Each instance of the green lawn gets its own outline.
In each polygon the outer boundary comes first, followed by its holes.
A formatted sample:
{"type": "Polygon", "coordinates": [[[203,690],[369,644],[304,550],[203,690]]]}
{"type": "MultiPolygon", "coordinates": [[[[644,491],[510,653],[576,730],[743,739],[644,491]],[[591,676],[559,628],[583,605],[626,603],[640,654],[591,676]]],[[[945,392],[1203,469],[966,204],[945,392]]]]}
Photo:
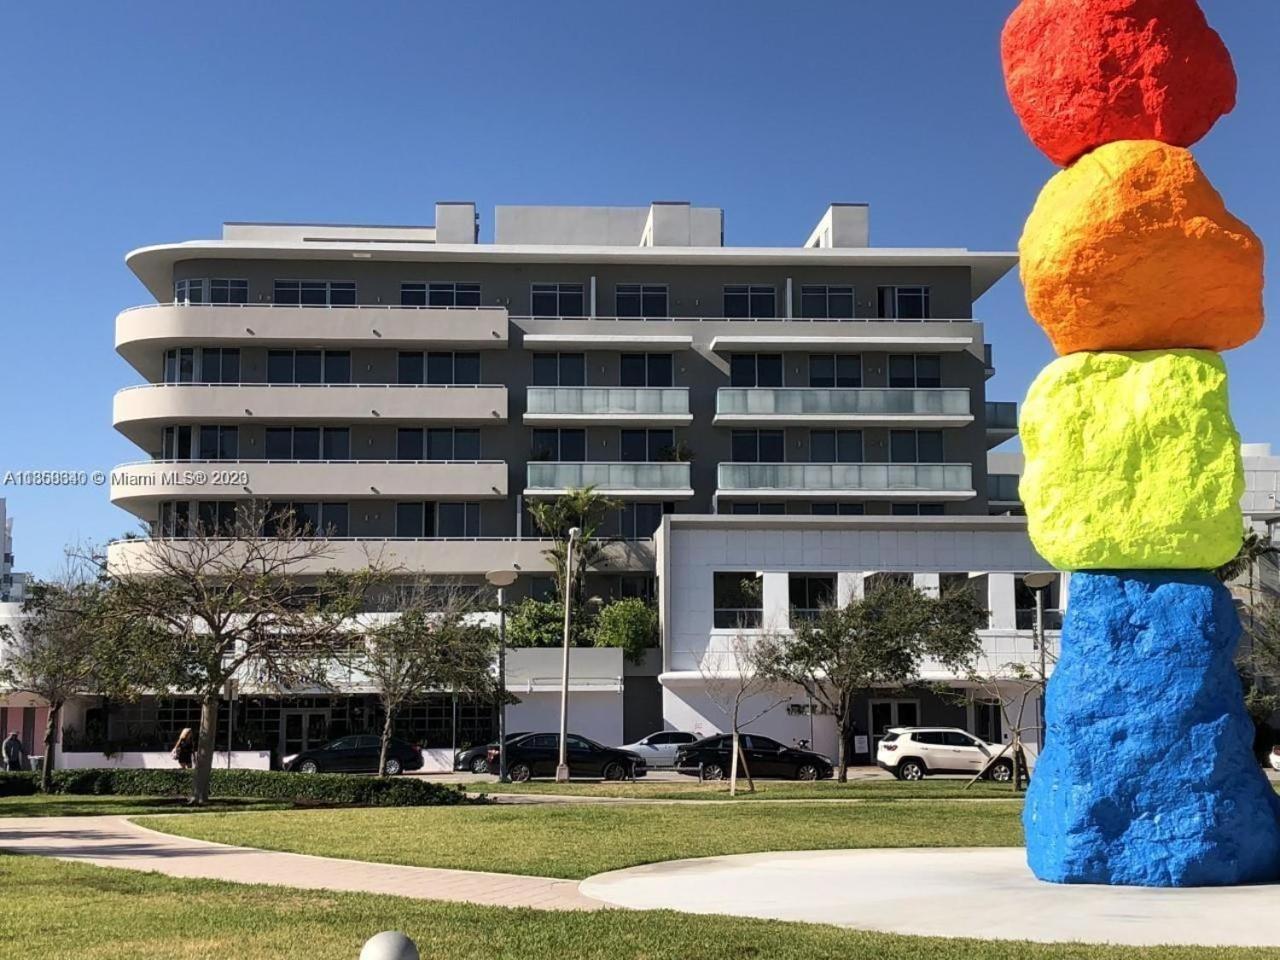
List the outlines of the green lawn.
{"type": "MultiPolygon", "coordinates": [[[[193,811],[183,798],[169,798],[99,795],[55,795],[12,796],[0,797],[0,817],[106,815],[141,814],[193,811]]],[[[280,810],[289,808],[288,803],[260,800],[214,799],[209,806],[197,809],[210,812],[237,810],[280,810]]]]}
{"type": "Polygon", "coordinates": [[[832,927],[654,912],[557,913],[414,901],[400,898],[288,890],[191,880],[0,854],[0,901],[4,906],[0,960],[322,960],[355,960],[363,940],[383,929],[401,929],[415,939],[424,958],[435,960],[796,960],[1094,960],[1257,960],[1280,957],[1275,950],[1240,950],[1104,948],[916,938],[848,931],[832,927]]]}
{"type": "Polygon", "coordinates": [[[490,782],[467,784],[467,791],[496,794],[545,794],[613,797],[657,800],[821,800],[988,799],[1017,799],[1011,785],[980,782],[967,789],[965,779],[931,779],[912,783],[887,780],[860,780],[842,784],[833,780],[813,782],[776,781],[758,781],[756,793],[747,793],[743,782],[736,798],[730,798],[726,782],[700,784],[695,778],[679,781],[595,782],[582,781],[563,784],[543,780],[521,784],[490,782]]]}
{"type": "Polygon", "coordinates": [[[566,804],[267,812],[144,818],[137,821],[151,828],[224,843],[351,859],[579,879],[607,870],[672,859],[783,850],[919,846],[1014,846],[1022,843],[1018,801],[977,803],[762,804],[566,804]]]}

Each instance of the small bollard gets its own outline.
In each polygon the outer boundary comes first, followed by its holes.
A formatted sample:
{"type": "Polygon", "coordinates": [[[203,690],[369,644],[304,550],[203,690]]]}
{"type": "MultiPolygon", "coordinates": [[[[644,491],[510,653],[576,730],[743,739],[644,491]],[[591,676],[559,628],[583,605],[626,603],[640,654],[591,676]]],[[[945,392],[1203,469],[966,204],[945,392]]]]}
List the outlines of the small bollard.
{"type": "Polygon", "coordinates": [[[414,942],[404,934],[398,931],[384,931],[373,936],[364,944],[359,955],[359,960],[420,960],[419,952],[414,942]]]}

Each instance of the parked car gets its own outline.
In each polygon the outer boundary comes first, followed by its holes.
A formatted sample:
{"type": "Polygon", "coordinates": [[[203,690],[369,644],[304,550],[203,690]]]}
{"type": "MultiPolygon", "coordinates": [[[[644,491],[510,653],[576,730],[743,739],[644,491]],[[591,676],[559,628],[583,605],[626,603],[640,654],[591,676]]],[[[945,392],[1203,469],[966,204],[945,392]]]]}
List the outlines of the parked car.
{"type": "MultiPolygon", "coordinates": [[[[283,766],[286,771],[305,773],[362,772],[377,772],[380,753],[381,739],[376,735],[352,735],[336,739],[321,747],[310,749],[285,759],[283,766]]],[[[404,771],[418,770],[424,765],[420,748],[403,740],[392,738],[388,746],[386,774],[397,775],[404,771]]]]}
{"type": "Polygon", "coordinates": [[[1280,746],[1274,746],[1271,751],[1269,757],[1270,764],[1273,769],[1280,771],[1280,746]]]}
{"type": "MultiPolygon", "coordinates": [[[[876,763],[902,780],[915,781],[934,774],[960,774],[977,775],[1002,750],[1002,746],[989,744],[959,728],[935,727],[890,728],[878,744],[876,763]]],[[[985,775],[992,780],[1008,783],[1013,777],[1013,758],[1007,754],[995,762],[985,775]]]]}
{"type": "MultiPolygon", "coordinates": [[[[499,744],[496,740],[490,743],[474,746],[466,750],[458,752],[455,757],[454,770],[479,774],[489,773],[488,753],[491,749],[496,751],[499,744]]],[[[528,732],[508,733],[506,738],[508,745],[514,740],[528,735],[528,732]]]]}
{"type": "MultiPolygon", "coordinates": [[[[608,780],[623,780],[632,776],[643,777],[647,772],[646,762],[640,755],[623,749],[606,747],[579,735],[569,734],[566,741],[568,766],[572,777],[596,777],[608,780]]],[[[538,777],[555,775],[559,757],[559,735],[555,733],[535,733],[525,735],[507,744],[507,770],[509,778],[515,782],[522,782],[538,777]]],[[[497,745],[490,747],[488,755],[490,772],[497,773],[499,759],[497,745]]]]}
{"type": "MultiPolygon", "coordinates": [[[[773,739],[755,734],[740,734],[742,750],[753,778],[770,779],[818,780],[831,778],[835,766],[828,758],[813,751],[786,746],[773,739]]],[[[733,738],[731,734],[719,734],[678,749],[675,765],[679,772],[696,776],[700,768],[704,779],[717,780],[730,776],[733,738]]]]}
{"type": "Polygon", "coordinates": [[[676,731],[661,731],[650,734],[633,743],[624,745],[620,748],[644,757],[649,767],[674,767],[679,747],[694,743],[698,738],[693,734],[676,731]]]}

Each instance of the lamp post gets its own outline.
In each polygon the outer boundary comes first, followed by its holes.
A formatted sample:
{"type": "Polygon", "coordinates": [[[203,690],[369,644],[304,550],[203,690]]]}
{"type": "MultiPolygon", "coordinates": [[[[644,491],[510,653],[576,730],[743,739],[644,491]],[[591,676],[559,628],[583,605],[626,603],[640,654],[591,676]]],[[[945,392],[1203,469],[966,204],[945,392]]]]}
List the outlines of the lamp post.
{"type": "Polygon", "coordinates": [[[499,772],[499,780],[504,783],[508,781],[506,758],[506,689],[505,666],[506,641],[505,604],[505,588],[513,584],[518,576],[517,571],[500,569],[491,571],[486,574],[486,579],[489,584],[497,588],[497,599],[499,610],[499,647],[498,670],[499,711],[498,718],[499,772]]]}
{"type": "MultiPolygon", "coordinates": [[[[1041,684],[1047,684],[1047,654],[1044,627],[1044,593],[1056,580],[1056,574],[1042,572],[1027,574],[1022,578],[1024,585],[1034,593],[1036,605],[1033,638],[1039,653],[1039,676],[1041,684]]],[[[1039,748],[1043,749],[1045,738],[1045,689],[1042,685],[1038,711],[1039,729],[1037,740],[1039,748]]]]}
{"type": "Polygon", "coordinates": [[[571,777],[567,760],[567,727],[571,614],[571,600],[573,573],[573,554],[574,546],[581,534],[580,528],[574,527],[568,531],[568,540],[566,549],[564,594],[563,598],[564,610],[563,654],[562,667],[558,765],[556,771],[556,781],[560,783],[568,782],[571,777]]]}

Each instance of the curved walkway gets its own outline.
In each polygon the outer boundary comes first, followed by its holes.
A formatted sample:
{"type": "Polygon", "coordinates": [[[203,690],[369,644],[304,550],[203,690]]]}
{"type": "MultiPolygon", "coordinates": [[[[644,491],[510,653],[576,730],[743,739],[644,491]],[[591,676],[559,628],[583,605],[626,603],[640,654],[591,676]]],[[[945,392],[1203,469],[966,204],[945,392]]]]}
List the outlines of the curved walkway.
{"type": "Polygon", "coordinates": [[[170,876],[350,892],[362,892],[425,899],[550,910],[596,910],[605,905],[580,895],[576,881],[537,877],[371,863],[228,846],[155,832],[119,816],[0,818],[0,850],[45,856],[108,867],[157,872],[170,876]]]}

